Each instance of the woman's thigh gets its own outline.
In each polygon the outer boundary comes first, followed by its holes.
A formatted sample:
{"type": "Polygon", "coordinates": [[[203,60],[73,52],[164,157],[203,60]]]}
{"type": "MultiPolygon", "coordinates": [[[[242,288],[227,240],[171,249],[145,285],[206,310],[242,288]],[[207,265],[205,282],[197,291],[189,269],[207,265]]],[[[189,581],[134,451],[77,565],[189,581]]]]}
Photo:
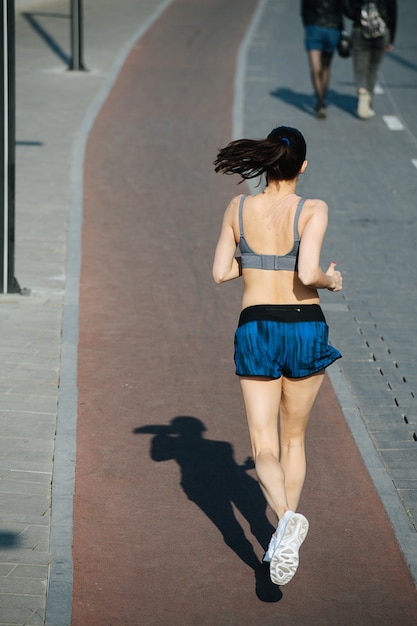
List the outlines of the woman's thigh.
{"type": "Polygon", "coordinates": [[[280,404],[283,378],[274,379],[251,377],[240,377],[240,382],[246,413],[253,453],[255,457],[261,448],[266,448],[271,449],[277,458],[279,454],[278,435],[278,417],[280,409],[280,404]]]}
{"type": "Polygon", "coordinates": [[[324,378],[324,370],[314,375],[300,379],[295,379],[283,378],[280,411],[280,443],[288,445],[292,440],[304,440],[305,431],[311,412],[324,378]]]}

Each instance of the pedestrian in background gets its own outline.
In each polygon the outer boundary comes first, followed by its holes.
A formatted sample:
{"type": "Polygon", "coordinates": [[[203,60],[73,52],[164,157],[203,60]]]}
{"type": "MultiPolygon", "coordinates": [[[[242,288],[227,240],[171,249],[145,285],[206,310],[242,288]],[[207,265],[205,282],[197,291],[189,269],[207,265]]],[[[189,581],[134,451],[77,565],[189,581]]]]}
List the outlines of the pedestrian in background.
{"type": "Polygon", "coordinates": [[[302,20],[305,30],[305,46],[308,56],[311,78],[316,100],[315,109],[317,117],[322,119],[326,118],[326,100],[330,79],[330,68],[333,56],[337,48],[343,26],[343,18],[341,8],[341,0],[301,0],[301,12],[302,20]]]}
{"type": "Polygon", "coordinates": [[[257,140],[245,139],[234,141],[218,152],[214,171],[229,174],[239,174],[244,180],[266,175],[266,187],[260,194],[235,196],[226,209],[213,263],[213,277],[217,284],[243,276],[243,298],[239,324],[235,334],[235,362],[243,396],[257,477],[266,500],[276,516],[278,524],[263,559],[270,564],[271,581],[279,585],[289,583],[296,571],[299,560],[298,551],[308,532],[308,521],[302,514],[296,513],[306,475],[305,433],[311,410],[323,380],[325,368],[342,355],[328,343],[328,328],[320,306],[318,289],[342,290],[342,277],[332,262],[325,273],[320,267],[320,252],[327,227],[328,207],[324,201],[300,198],[296,193],[297,179],[307,168],[305,139],[297,129],[282,126],[273,130],[266,139],[257,140]],[[236,257],[237,245],[240,249],[240,256],[236,257]]]}
{"type": "Polygon", "coordinates": [[[356,85],[358,98],[357,111],[358,117],[362,119],[369,119],[375,115],[372,105],[372,98],[377,78],[378,71],[386,51],[392,50],[396,32],[397,14],[397,5],[396,0],[375,0],[371,2],[365,2],[361,0],[343,0],[343,14],[353,21],[352,38],[352,55],[354,80],[356,85]]]}

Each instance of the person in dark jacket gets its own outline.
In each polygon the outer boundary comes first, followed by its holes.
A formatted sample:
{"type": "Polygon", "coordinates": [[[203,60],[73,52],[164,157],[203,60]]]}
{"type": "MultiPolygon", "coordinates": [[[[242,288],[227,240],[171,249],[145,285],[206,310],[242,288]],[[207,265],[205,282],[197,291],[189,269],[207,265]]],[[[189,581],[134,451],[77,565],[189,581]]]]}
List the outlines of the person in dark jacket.
{"type": "Polygon", "coordinates": [[[357,113],[359,118],[366,120],[376,115],[372,108],[372,98],[377,78],[378,71],[386,51],[392,50],[395,37],[397,20],[397,5],[396,0],[372,0],[383,22],[379,36],[369,38],[361,25],[361,11],[368,11],[371,3],[360,0],[343,0],[343,14],[353,21],[352,38],[352,49],[353,71],[358,97],[357,113]]]}
{"type": "Polygon", "coordinates": [[[326,118],[326,99],[330,78],[330,68],[332,59],[338,45],[343,25],[343,20],[341,6],[341,0],[301,0],[301,12],[302,20],[305,30],[305,46],[308,56],[312,82],[316,98],[316,115],[320,118],[326,118]]]}

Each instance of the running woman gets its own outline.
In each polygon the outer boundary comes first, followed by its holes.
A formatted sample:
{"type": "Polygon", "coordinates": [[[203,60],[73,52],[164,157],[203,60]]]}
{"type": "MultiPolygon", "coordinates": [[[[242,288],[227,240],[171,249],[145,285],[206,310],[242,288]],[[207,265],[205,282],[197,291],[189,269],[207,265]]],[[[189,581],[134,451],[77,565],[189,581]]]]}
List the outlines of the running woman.
{"type": "Polygon", "coordinates": [[[257,476],[265,498],[277,518],[277,528],[262,559],[270,564],[270,578],[276,585],[284,585],[292,579],[298,567],[300,547],[308,531],[308,520],[297,510],[306,474],[305,433],[311,410],[323,380],[325,368],[342,356],[328,341],[328,328],[320,304],[318,290],[325,289],[336,292],[342,289],[342,276],[332,261],[325,273],[320,266],[320,255],[328,221],[328,206],[323,200],[302,198],[296,194],[297,179],[307,168],[305,139],[297,129],[281,126],[261,140],[245,139],[234,141],[220,150],[214,163],[216,172],[240,175],[243,180],[265,176],[266,185],[263,191],[255,195],[239,195],[232,199],[225,212],[213,264],[213,279],[218,284],[243,276],[242,310],[235,336],[235,364],[243,396],[257,476]]]}

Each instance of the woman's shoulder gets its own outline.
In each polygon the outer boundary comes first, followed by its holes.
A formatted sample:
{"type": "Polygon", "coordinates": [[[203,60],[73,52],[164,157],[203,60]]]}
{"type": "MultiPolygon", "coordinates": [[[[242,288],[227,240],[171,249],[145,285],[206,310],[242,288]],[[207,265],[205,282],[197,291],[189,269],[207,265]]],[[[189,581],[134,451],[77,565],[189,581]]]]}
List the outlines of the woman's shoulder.
{"type": "Polygon", "coordinates": [[[244,194],[241,194],[234,196],[230,201],[226,208],[226,212],[230,210],[232,210],[239,206],[241,199],[245,197],[245,195],[244,194]]]}
{"type": "Polygon", "coordinates": [[[324,200],[316,198],[315,199],[311,198],[306,198],[303,206],[303,210],[313,212],[328,212],[328,205],[324,200]]]}
{"type": "Polygon", "coordinates": [[[303,208],[300,214],[300,227],[303,229],[306,224],[311,222],[314,223],[320,223],[327,224],[328,216],[328,205],[323,199],[319,199],[307,198],[304,203],[303,208]]]}
{"type": "Polygon", "coordinates": [[[234,223],[238,213],[238,210],[241,200],[246,197],[245,194],[239,194],[231,199],[225,210],[224,217],[225,220],[234,223]]]}
{"type": "Polygon", "coordinates": [[[229,203],[229,204],[226,210],[233,212],[237,210],[241,203],[241,201],[246,199],[247,195],[243,194],[239,194],[239,195],[234,196],[229,203]]]}
{"type": "Polygon", "coordinates": [[[235,205],[233,206],[239,205],[242,199],[245,199],[250,196],[247,195],[249,194],[245,194],[241,193],[243,194],[239,194],[233,197],[229,204],[229,206],[231,205],[235,205]]]}

